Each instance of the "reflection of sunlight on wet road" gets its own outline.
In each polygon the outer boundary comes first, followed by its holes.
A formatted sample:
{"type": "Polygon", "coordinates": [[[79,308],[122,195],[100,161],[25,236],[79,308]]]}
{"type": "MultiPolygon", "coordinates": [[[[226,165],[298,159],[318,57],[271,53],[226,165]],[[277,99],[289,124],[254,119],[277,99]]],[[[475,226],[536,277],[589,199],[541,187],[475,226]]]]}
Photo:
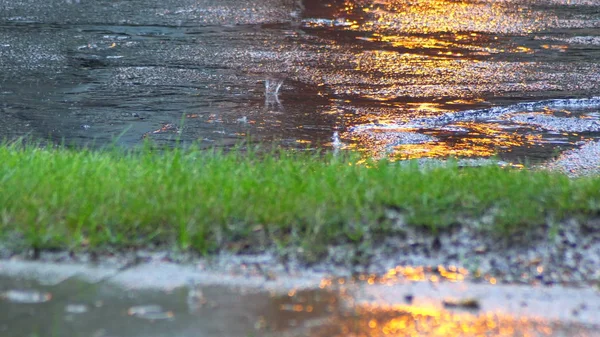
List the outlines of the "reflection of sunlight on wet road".
{"type": "MultiPolygon", "coordinates": [[[[537,135],[516,133],[512,130],[505,130],[501,125],[493,123],[458,123],[453,126],[464,129],[463,136],[446,142],[430,142],[422,144],[415,144],[399,145],[394,148],[394,154],[396,158],[407,159],[413,159],[425,157],[440,158],[449,157],[487,157],[495,155],[499,149],[509,150],[513,148],[529,146],[533,145],[540,141],[541,137],[537,135]]],[[[444,130],[428,133],[429,135],[444,134],[444,130]]]]}
{"type": "Polygon", "coordinates": [[[266,280],[264,275],[248,273],[231,274],[160,262],[146,263],[124,272],[109,268],[34,262],[15,262],[3,263],[0,276],[0,308],[0,331],[7,336],[30,336],[51,326],[57,336],[125,336],[138,337],[179,336],[183,337],[208,336],[245,337],[249,336],[310,337],[385,336],[393,337],[484,336],[597,336],[600,293],[590,288],[537,287],[497,284],[492,277],[482,276],[478,283],[463,280],[477,275],[460,267],[451,265],[432,267],[398,265],[381,275],[367,274],[346,278],[321,278],[318,274],[299,276],[283,273],[266,280]],[[102,274],[111,278],[97,283],[102,274]]]}
{"type": "Polygon", "coordinates": [[[372,1],[359,0],[355,1],[347,1],[337,10],[360,23],[350,27],[365,30],[392,30],[423,33],[434,32],[455,32],[474,31],[522,33],[541,28],[544,18],[532,14],[525,8],[518,6],[512,6],[510,2],[479,2],[439,0],[411,1],[387,0],[372,1]]]}
{"type": "Polygon", "coordinates": [[[419,130],[414,128],[398,127],[394,129],[394,124],[387,124],[383,123],[362,125],[370,127],[364,128],[359,132],[346,133],[345,137],[350,138],[358,144],[356,148],[364,151],[369,156],[377,158],[386,158],[394,160],[403,159],[458,157],[487,157],[495,155],[498,150],[509,150],[520,147],[529,147],[541,142],[541,136],[533,134],[525,134],[516,132],[512,129],[507,129],[505,125],[493,123],[460,122],[440,129],[419,130]]]}
{"type": "MultiPolygon", "coordinates": [[[[48,0],[44,6],[33,1],[16,2],[0,14],[0,43],[5,79],[0,81],[3,112],[0,116],[0,136],[27,133],[69,143],[99,145],[108,143],[123,130],[130,130],[119,139],[126,146],[140,144],[143,137],[168,146],[176,146],[174,139],[224,147],[248,140],[279,144],[283,147],[353,149],[379,158],[466,157],[498,156],[500,160],[516,163],[524,160],[541,161],[552,159],[557,147],[575,147],[587,131],[587,140],[600,137],[599,128],[591,129],[572,115],[562,120],[522,115],[498,120],[495,108],[567,98],[591,98],[600,91],[599,65],[600,41],[596,36],[599,2],[543,0],[532,1],[458,0],[305,0],[301,1],[277,0],[215,2],[208,0],[149,0],[145,2],[126,2],[120,8],[93,3],[84,5],[74,1],[48,0]],[[476,111],[485,117],[440,121],[440,116],[456,116],[465,111],[476,111]],[[180,125],[182,115],[194,116],[186,119],[185,127],[177,129],[165,126],[180,125]],[[420,125],[398,128],[419,119],[420,125]],[[423,118],[437,119],[430,125],[423,118]],[[568,130],[559,125],[570,123],[568,130]],[[39,74],[57,74],[54,78],[39,74]],[[456,127],[467,122],[473,125],[456,127]]],[[[587,102],[582,106],[594,114],[600,104],[587,102]]],[[[599,116],[590,114],[591,122],[600,122],[599,116]]]]}
{"type": "Polygon", "coordinates": [[[323,37],[330,43],[331,53],[323,53],[335,61],[335,69],[317,72],[315,80],[329,89],[332,97],[328,111],[340,111],[339,127],[350,131],[340,133],[342,140],[349,143],[348,147],[378,158],[401,159],[459,157],[488,157],[543,146],[541,131],[528,126],[520,127],[508,121],[455,121],[451,130],[445,126],[414,128],[394,128],[395,124],[409,123],[412,119],[439,116],[469,109],[484,109],[498,105],[494,101],[501,97],[510,103],[513,96],[522,97],[545,90],[556,92],[559,86],[568,84],[567,79],[560,83],[550,74],[546,75],[544,68],[549,49],[546,43],[533,42],[536,34],[558,23],[554,11],[545,11],[520,2],[426,0],[422,1],[408,1],[388,0],[376,1],[348,0],[327,5],[326,16],[307,17],[303,22],[304,28],[315,35],[323,37]],[[335,32],[336,38],[331,38],[330,32],[335,32]]]}
{"type": "MultiPolygon", "coordinates": [[[[464,280],[469,273],[465,268],[459,267],[453,265],[447,266],[440,265],[436,268],[419,266],[400,266],[390,269],[384,274],[380,276],[373,274],[361,274],[353,277],[348,280],[344,278],[334,279],[322,279],[319,286],[322,290],[337,285],[353,285],[363,283],[370,285],[378,284],[385,285],[403,284],[413,282],[422,281],[426,281],[435,283],[440,282],[459,282],[464,280]]],[[[489,276],[484,279],[489,280],[489,276]]],[[[494,281],[489,283],[496,283],[494,281]]]]}
{"type": "Polygon", "coordinates": [[[445,337],[472,336],[552,336],[554,332],[552,324],[541,319],[527,318],[520,318],[509,315],[488,313],[484,314],[477,314],[465,312],[454,312],[432,306],[418,306],[402,305],[392,306],[362,305],[356,309],[356,318],[346,318],[332,324],[333,325],[340,324],[335,330],[340,331],[329,336],[388,336],[392,337],[415,336],[445,337]]]}
{"type": "MultiPolygon", "coordinates": [[[[558,299],[556,295],[541,289],[498,286],[495,278],[486,275],[480,278],[486,281],[477,285],[462,282],[471,273],[462,267],[441,265],[436,268],[417,266],[397,266],[381,276],[366,274],[353,277],[349,279],[322,279],[320,289],[340,289],[340,307],[326,325],[316,327],[303,335],[318,336],[388,336],[392,337],[425,336],[433,337],[443,336],[592,336],[593,326],[559,323],[558,317],[567,317],[571,309],[563,308],[554,308],[548,303],[558,299]]],[[[582,300],[573,295],[574,302],[582,300]]]]}

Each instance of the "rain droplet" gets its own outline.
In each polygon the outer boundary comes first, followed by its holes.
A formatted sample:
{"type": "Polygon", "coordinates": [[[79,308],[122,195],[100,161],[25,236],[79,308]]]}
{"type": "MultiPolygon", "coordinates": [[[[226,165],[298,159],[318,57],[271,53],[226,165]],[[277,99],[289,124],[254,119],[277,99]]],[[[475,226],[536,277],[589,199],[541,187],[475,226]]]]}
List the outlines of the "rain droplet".
{"type": "Polygon", "coordinates": [[[335,148],[340,148],[344,145],[343,144],[340,139],[339,134],[336,130],[333,134],[332,139],[332,146],[335,148]]]}

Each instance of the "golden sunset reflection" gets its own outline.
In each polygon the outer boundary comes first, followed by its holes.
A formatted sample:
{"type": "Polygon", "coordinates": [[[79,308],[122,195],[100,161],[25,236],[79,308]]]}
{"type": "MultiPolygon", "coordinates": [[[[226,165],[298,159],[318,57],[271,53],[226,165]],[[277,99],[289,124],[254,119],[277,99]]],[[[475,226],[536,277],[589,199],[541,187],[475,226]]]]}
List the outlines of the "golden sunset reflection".
{"type": "Polygon", "coordinates": [[[458,123],[454,126],[468,130],[468,137],[463,137],[456,139],[454,143],[442,142],[433,142],[422,144],[411,144],[401,145],[394,148],[394,156],[404,159],[413,159],[426,157],[431,158],[450,157],[487,157],[495,155],[500,149],[507,151],[515,147],[530,146],[542,140],[540,135],[524,134],[504,130],[502,125],[495,123],[479,123],[469,122],[467,123],[458,123]]]}
{"type": "MultiPolygon", "coordinates": [[[[394,268],[390,269],[383,275],[369,274],[360,274],[349,279],[341,278],[336,279],[328,278],[322,279],[318,288],[324,289],[340,285],[350,285],[358,283],[365,283],[368,285],[378,285],[382,284],[391,285],[399,283],[412,282],[430,282],[434,283],[441,282],[462,282],[469,275],[469,271],[462,267],[452,265],[448,266],[440,265],[436,267],[414,266],[403,266],[399,265],[394,268]]],[[[491,283],[496,283],[489,280],[494,278],[485,274],[485,280],[491,283]]]]}
{"type": "Polygon", "coordinates": [[[394,47],[398,51],[405,51],[409,56],[412,51],[417,50],[431,56],[462,57],[467,53],[472,56],[488,56],[494,54],[502,53],[507,51],[517,53],[529,53],[533,50],[523,46],[518,46],[508,49],[497,48],[481,45],[494,40],[488,36],[482,36],[475,33],[467,34],[446,34],[439,36],[430,36],[426,37],[418,36],[384,35],[375,32],[371,37],[358,37],[359,40],[382,43],[389,46],[394,47]]]}
{"type": "Polygon", "coordinates": [[[429,102],[427,103],[408,103],[409,111],[418,113],[421,116],[428,116],[439,115],[440,113],[447,112],[447,108],[444,108],[442,104],[429,102]]]}
{"type": "Polygon", "coordinates": [[[339,14],[356,21],[354,29],[369,30],[392,30],[407,33],[462,32],[468,31],[514,33],[527,33],[544,27],[545,18],[528,10],[522,6],[515,5],[509,1],[490,1],[472,2],[448,0],[421,0],[417,1],[387,0],[370,1],[366,0],[348,0],[339,9],[339,14]]]}
{"type": "Polygon", "coordinates": [[[449,131],[443,130],[434,130],[420,131],[416,129],[404,128],[394,128],[384,124],[379,124],[380,128],[374,127],[368,130],[344,135],[351,138],[355,144],[353,148],[362,150],[365,155],[377,158],[387,158],[393,160],[400,160],[424,158],[465,157],[487,157],[495,155],[500,151],[509,152],[516,147],[532,146],[543,141],[540,135],[518,133],[512,130],[506,130],[502,124],[496,123],[485,123],[465,122],[453,124],[454,132],[464,134],[457,137],[448,138],[449,131]]]}
{"type": "Polygon", "coordinates": [[[408,266],[398,266],[393,269],[388,270],[382,278],[383,281],[396,281],[400,278],[412,281],[424,281],[426,278],[425,272],[425,268],[421,266],[416,267],[408,266]]]}
{"type": "Polygon", "coordinates": [[[427,336],[431,337],[476,336],[551,336],[555,330],[551,322],[534,318],[521,318],[501,313],[477,313],[461,311],[450,311],[434,305],[427,306],[366,304],[356,307],[356,317],[341,319],[338,323],[340,332],[337,336],[347,335],[358,336],[381,336],[400,337],[427,336]]]}
{"type": "MultiPolygon", "coordinates": [[[[348,278],[326,278],[321,281],[320,288],[327,292],[338,293],[338,301],[329,299],[323,302],[328,312],[333,314],[327,324],[316,327],[303,335],[319,337],[366,336],[410,337],[467,336],[504,336],[508,337],[539,336],[588,336],[589,328],[574,321],[572,323],[556,320],[554,316],[538,312],[537,304],[525,300],[524,294],[529,294],[528,290],[503,286],[495,286],[498,281],[491,275],[480,275],[480,271],[473,271],[474,275],[485,281],[485,288],[478,291],[474,288],[472,283],[462,283],[471,273],[464,268],[454,265],[441,265],[431,267],[400,265],[390,269],[384,275],[370,274],[363,274],[348,278]],[[498,299],[492,301],[492,287],[503,289],[498,293],[501,298],[518,306],[510,308],[503,305],[497,305],[498,299]]],[[[280,308],[285,311],[306,312],[306,302],[299,302],[280,308]]],[[[315,311],[319,310],[320,304],[310,303],[315,311]]]]}
{"type": "Polygon", "coordinates": [[[439,282],[443,281],[456,282],[462,281],[470,274],[466,269],[452,265],[448,266],[439,265],[435,268],[419,266],[398,266],[387,271],[384,275],[377,279],[377,283],[384,284],[392,284],[407,281],[420,281],[439,282]]]}
{"type": "MultiPolygon", "coordinates": [[[[438,124],[431,127],[410,127],[410,122],[416,119],[492,107],[496,97],[510,96],[514,93],[524,96],[533,91],[537,92],[545,82],[526,80],[537,75],[539,66],[530,55],[547,52],[540,44],[521,37],[542,31],[556,20],[556,15],[517,1],[405,0],[348,0],[330,3],[326,19],[309,19],[305,26],[309,28],[317,26],[328,32],[334,30],[339,38],[327,38],[335,52],[323,54],[332,65],[339,65],[332,73],[320,69],[315,80],[329,90],[326,94],[331,96],[329,111],[343,111],[335,125],[346,148],[361,151],[365,156],[395,160],[426,158],[467,157],[488,157],[511,151],[515,148],[537,146],[541,137],[536,135],[524,135],[495,123],[465,122],[452,124],[453,127],[465,128],[465,132],[449,130],[438,124]],[[394,123],[407,126],[394,128],[394,123]]],[[[320,36],[331,37],[320,30],[320,36]]]]}

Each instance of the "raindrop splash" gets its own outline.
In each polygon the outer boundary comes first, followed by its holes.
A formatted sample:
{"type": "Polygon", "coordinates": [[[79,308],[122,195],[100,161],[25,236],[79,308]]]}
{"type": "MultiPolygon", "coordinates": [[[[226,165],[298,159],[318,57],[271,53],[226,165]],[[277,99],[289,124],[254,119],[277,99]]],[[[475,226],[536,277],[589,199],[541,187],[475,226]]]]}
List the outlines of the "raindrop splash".
{"type": "Polygon", "coordinates": [[[339,149],[344,145],[341,141],[339,135],[339,134],[336,130],[333,134],[332,139],[332,147],[335,149],[339,149]]]}
{"type": "Polygon", "coordinates": [[[274,98],[278,101],[278,98],[279,92],[283,84],[284,80],[279,78],[267,78],[265,81],[265,95],[268,99],[269,97],[274,98]]]}

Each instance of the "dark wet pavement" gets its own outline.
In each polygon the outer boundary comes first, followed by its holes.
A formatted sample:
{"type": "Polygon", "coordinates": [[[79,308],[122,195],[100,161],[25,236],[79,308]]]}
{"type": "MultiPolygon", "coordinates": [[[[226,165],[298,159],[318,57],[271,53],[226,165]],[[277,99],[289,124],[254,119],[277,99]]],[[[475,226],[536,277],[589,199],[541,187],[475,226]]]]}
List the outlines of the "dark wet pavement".
{"type": "Polygon", "coordinates": [[[70,144],[102,146],[114,142],[131,147],[149,138],[161,143],[200,142],[205,146],[229,146],[249,139],[300,148],[337,147],[359,150],[370,156],[396,159],[430,157],[494,157],[514,162],[547,160],[562,149],[576,147],[600,136],[599,93],[600,3],[582,0],[496,1],[310,1],[277,0],[251,1],[134,1],[40,0],[4,1],[0,1],[0,137],[24,135],[70,144]],[[278,94],[271,90],[281,83],[278,94]]]}
{"type": "Polygon", "coordinates": [[[502,286],[489,283],[470,284],[454,278],[450,269],[437,280],[419,278],[419,268],[400,267],[381,277],[366,275],[356,278],[330,278],[315,274],[289,275],[280,274],[268,280],[259,275],[234,275],[204,271],[193,265],[186,266],[157,263],[136,266],[124,271],[106,267],[14,261],[0,262],[0,335],[13,337],[78,336],[112,337],[197,336],[423,336],[600,336],[600,294],[597,290],[555,287],[502,286]]]}

